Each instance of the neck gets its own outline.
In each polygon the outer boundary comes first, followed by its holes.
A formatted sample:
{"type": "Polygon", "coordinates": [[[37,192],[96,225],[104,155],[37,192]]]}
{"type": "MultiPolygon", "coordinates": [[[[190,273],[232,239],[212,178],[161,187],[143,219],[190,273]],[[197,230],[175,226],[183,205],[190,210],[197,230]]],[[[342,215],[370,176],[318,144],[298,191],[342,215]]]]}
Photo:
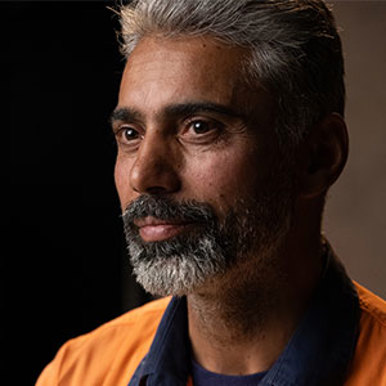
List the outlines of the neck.
{"type": "Polygon", "coordinates": [[[214,280],[199,291],[188,296],[188,309],[189,331],[193,353],[196,361],[209,371],[231,375],[245,375],[268,370],[276,360],[287,344],[306,308],[315,287],[319,279],[322,265],[321,260],[314,257],[321,255],[321,242],[319,237],[314,242],[304,243],[287,242],[284,248],[272,255],[259,258],[249,258],[222,277],[214,280]],[[299,245],[303,245],[301,251],[299,245]]]}

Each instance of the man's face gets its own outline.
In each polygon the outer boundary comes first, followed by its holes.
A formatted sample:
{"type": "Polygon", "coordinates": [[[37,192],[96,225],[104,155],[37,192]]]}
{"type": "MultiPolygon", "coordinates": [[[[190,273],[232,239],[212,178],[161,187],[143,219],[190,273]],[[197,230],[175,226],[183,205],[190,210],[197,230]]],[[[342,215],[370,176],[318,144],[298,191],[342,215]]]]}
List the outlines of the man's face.
{"type": "Polygon", "coordinates": [[[127,210],[123,217],[132,261],[138,279],[148,291],[162,295],[187,293],[204,284],[207,278],[223,273],[239,251],[259,253],[259,245],[273,243],[277,238],[288,215],[288,178],[279,166],[279,154],[274,131],[274,103],[269,94],[258,86],[252,91],[243,84],[241,74],[242,60],[246,54],[242,49],[223,45],[210,38],[159,39],[147,37],[141,40],[129,58],[123,75],[117,108],[113,114],[113,129],[117,138],[118,150],[115,172],[115,180],[123,211],[127,210]]]}

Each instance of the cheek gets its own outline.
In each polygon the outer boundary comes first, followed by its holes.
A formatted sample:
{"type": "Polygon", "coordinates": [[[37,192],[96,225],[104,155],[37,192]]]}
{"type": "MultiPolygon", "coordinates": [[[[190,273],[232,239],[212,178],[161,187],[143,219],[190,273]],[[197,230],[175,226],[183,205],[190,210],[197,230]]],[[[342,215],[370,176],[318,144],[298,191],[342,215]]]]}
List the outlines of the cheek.
{"type": "Polygon", "coordinates": [[[206,201],[217,206],[226,207],[234,206],[232,205],[241,198],[247,198],[254,194],[258,188],[260,182],[261,176],[256,167],[257,161],[255,155],[247,151],[234,153],[230,152],[226,152],[214,155],[213,154],[203,157],[197,162],[190,163],[187,175],[189,176],[187,181],[189,190],[193,191],[198,200],[206,201]]]}
{"type": "Polygon", "coordinates": [[[125,207],[130,199],[127,194],[130,194],[129,175],[130,165],[119,157],[118,156],[115,164],[114,175],[115,183],[117,191],[120,201],[122,209],[125,207]]]}

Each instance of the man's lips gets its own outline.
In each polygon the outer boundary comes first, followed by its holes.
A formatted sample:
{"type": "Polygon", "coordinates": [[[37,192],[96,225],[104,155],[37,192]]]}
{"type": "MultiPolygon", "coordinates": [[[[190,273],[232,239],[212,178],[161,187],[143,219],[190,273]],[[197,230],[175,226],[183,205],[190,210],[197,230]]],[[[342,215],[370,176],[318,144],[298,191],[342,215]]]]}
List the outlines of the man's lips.
{"type": "Polygon", "coordinates": [[[154,217],[149,216],[147,217],[134,220],[134,224],[139,228],[139,233],[142,239],[146,242],[153,242],[160,241],[168,239],[177,235],[183,231],[193,223],[186,222],[179,220],[164,220],[158,219],[154,217]]]}

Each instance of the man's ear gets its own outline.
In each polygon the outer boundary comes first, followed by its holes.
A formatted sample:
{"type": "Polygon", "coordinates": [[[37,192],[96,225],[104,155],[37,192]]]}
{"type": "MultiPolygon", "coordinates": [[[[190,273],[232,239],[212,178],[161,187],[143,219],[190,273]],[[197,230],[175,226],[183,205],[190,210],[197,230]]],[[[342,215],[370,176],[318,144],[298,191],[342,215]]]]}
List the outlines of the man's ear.
{"type": "Polygon", "coordinates": [[[300,177],[300,196],[304,198],[312,198],[322,194],[334,183],[341,173],[346,163],[348,155],[348,136],[346,124],[342,116],[336,113],[332,113],[327,116],[317,123],[310,131],[302,146],[303,146],[300,157],[301,166],[299,165],[301,170],[300,177]]]}

